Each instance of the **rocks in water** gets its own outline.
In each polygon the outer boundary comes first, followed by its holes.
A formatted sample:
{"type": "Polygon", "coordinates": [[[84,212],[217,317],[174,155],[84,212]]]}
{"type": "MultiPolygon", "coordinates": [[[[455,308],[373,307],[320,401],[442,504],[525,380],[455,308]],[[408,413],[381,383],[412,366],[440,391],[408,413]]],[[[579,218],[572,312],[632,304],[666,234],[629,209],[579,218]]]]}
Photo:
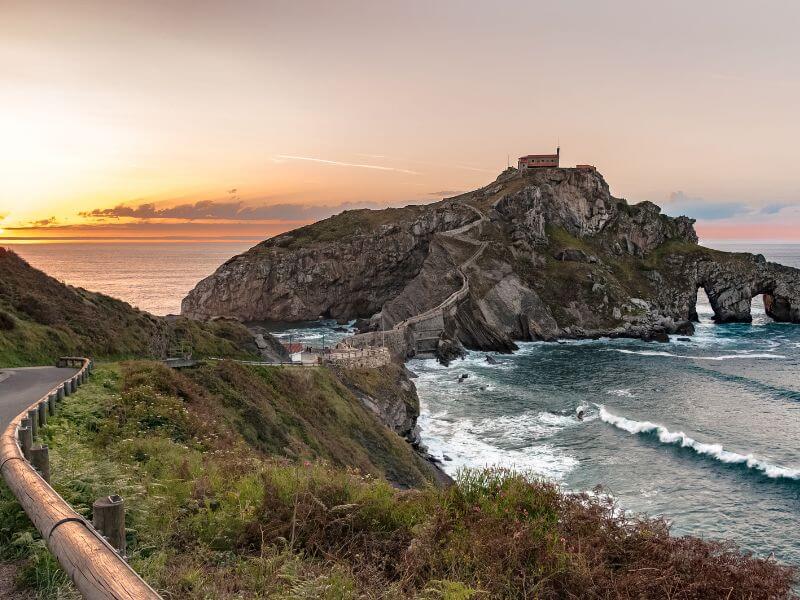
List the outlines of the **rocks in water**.
{"type": "Polygon", "coordinates": [[[494,365],[498,364],[498,362],[493,356],[489,355],[487,355],[485,361],[489,364],[494,365]]]}
{"type": "Polygon", "coordinates": [[[641,339],[644,341],[652,342],[667,343],[670,341],[669,336],[667,332],[664,328],[660,327],[655,327],[644,332],[641,339]]]}
{"type": "Polygon", "coordinates": [[[679,341],[686,342],[690,342],[691,340],[691,338],[687,337],[678,337],[677,340],[679,341]]]}
{"type": "Polygon", "coordinates": [[[466,353],[463,347],[459,342],[445,338],[438,339],[438,341],[435,353],[436,358],[442,365],[447,366],[454,360],[460,358],[464,358],[466,353]]]}
{"type": "Polygon", "coordinates": [[[415,372],[403,365],[403,367],[407,377],[410,379],[415,379],[419,377],[419,375],[415,372]]]}
{"type": "Polygon", "coordinates": [[[693,335],[695,332],[695,328],[693,323],[689,320],[685,320],[677,323],[674,329],[673,333],[681,335],[693,335]]]}

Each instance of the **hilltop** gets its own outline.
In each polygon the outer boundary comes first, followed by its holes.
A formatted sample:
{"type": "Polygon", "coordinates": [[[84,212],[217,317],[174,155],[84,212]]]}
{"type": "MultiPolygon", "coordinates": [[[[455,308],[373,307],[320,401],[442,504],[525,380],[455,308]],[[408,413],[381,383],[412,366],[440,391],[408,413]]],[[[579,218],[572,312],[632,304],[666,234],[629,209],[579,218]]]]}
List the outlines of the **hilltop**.
{"type": "Polygon", "coordinates": [[[257,358],[259,353],[251,333],[238,322],[224,319],[200,324],[184,317],[172,318],[158,317],[137,309],[122,301],[105,295],[66,285],[34,268],[12,251],[0,248],[0,366],[8,367],[32,364],[51,363],[59,356],[80,353],[103,359],[141,357],[163,358],[190,350],[195,356],[222,356],[244,358],[257,358]]]}
{"type": "MultiPolygon", "coordinates": [[[[362,331],[391,331],[387,342],[398,357],[441,350],[452,342],[476,349],[512,350],[515,341],[608,336],[664,340],[669,333],[692,334],[698,288],[706,290],[718,322],[750,321],[750,298],[763,293],[768,314],[777,321],[800,322],[800,270],[766,262],[762,256],[716,251],[700,246],[691,218],[665,216],[651,201],[634,204],[612,196],[604,177],[594,169],[545,168],[520,171],[510,167],[493,182],[477,190],[431,204],[394,209],[350,211],[269,239],[222,265],[184,298],[182,313],[199,319],[225,315],[245,320],[305,320],[325,316],[342,320],[359,319],[362,331]]],[[[376,344],[375,333],[351,339],[353,345],[376,344]]]]}

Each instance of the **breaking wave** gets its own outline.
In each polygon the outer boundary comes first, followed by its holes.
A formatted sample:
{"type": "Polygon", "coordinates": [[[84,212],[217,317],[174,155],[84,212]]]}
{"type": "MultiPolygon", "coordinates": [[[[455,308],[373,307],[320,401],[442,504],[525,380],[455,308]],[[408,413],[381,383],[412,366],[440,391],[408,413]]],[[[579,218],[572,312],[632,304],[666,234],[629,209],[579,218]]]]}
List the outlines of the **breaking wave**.
{"type": "Polygon", "coordinates": [[[757,358],[780,359],[786,359],[786,356],[776,354],[759,352],[731,354],[716,356],[701,356],[681,355],[663,351],[639,350],[613,348],[606,350],[627,354],[646,356],[660,356],[674,358],[693,360],[698,360],[721,361],[733,359],[748,359],[757,358]]]}
{"type": "Polygon", "coordinates": [[[699,455],[709,456],[725,464],[739,464],[753,470],[758,471],[772,479],[779,479],[800,480],[800,469],[794,469],[772,464],[757,458],[751,454],[745,455],[730,451],[724,450],[722,445],[717,443],[711,444],[700,442],[681,432],[671,432],[662,425],[647,421],[636,421],[610,413],[604,406],[599,405],[599,415],[601,420],[618,428],[633,434],[653,434],[663,443],[691,449],[699,455]]]}
{"type": "Polygon", "coordinates": [[[481,468],[502,465],[526,474],[560,481],[577,466],[578,460],[549,443],[549,438],[565,427],[575,426],[579,423],[574,417],[546,412],[534,412],[491,418],[472,419],[455,418],[445,412],[432,413],[423,401],[419,423],[423,432],[424,440],[430,454],[441,461],[442,469],[453,475],[461,468],[481,468]]]}

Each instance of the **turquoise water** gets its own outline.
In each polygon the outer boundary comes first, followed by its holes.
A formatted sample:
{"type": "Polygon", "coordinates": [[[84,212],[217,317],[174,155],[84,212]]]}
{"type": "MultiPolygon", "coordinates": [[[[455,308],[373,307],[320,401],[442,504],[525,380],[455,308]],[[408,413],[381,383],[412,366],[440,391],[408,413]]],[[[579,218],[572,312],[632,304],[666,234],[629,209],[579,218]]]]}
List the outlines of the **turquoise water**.
{"type": "MultiPolygon", "coordinates": [[[[800,536],[796,535],[800,508],[800,326],[773,323],[765,314],[760,299],[753,299],[754,324],[715,325],[706,299],[697,306],[702,321],[690,341],[680,341],[674,335],[668,345],[626,340],[608,340],[521,344],[517,354],[496,357],[498,364],[487,364],[486,353],[470,352],[467,358],[444,368],[431,360],[412,360],[408,366],[420,375],[416,382],[422,404],[421,433],[432,454],[441,458],[445,469],[454,474],[460,467],[507,466],[559,481],[567,489],[590,490],[600,485],[627,510],[665,516],[673,525],[673,532],[735,540],[740,546],[765,557],[773,551],[779,560],[800,566],[800,536]],[[574,417],[577,406],[587,407],[583,422],[574,417]],[[469,375],[463,383],[456,383],[460,374],[469,375]]],[[[800,267],[800,246],[749,247],[720,245],[722,250],[761,251],[768,259],[800,267]]]]}

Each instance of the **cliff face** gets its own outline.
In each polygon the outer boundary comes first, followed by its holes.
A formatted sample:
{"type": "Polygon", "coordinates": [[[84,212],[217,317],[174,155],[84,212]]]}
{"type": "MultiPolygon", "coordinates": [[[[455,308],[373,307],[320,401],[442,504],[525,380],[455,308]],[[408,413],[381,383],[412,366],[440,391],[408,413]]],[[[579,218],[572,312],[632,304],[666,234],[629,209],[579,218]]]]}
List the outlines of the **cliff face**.
{"type": "Polygon", "coordinates": [[[370,316],[401,291],[407,282],[415,277],[427,255],[430,242],[436,233],[456,228],[476,218],[473,211],[462,205],[444,202],[429,206],[418,206],[380,211],[358,210],[345,212],[315,224],[275,237],[228,261],[209,277],[201,281],[182,302],[182,314],[194,317],[233,316],[246,321],[269,320],[291,321],[317,319],[320,315],[342,319],[370,316]]]}
{"type": "MultiPolygon", "coordinates": [[[[715,251],[699,246],[692,219],[670,217],[649,201],[634,205],[612,196],[603,177],[595,171],[551,168],[521,172],[509,168],[488,186],[435,204],[380,211],[351,211],[272,239],[227,262],[189,294],[182,305],[185,314],[201,317],[224,315],[245,319],[299,320],[316,318],[320,314],[342,319],[369,318],[368,329],[391,331],[392,351],[398,357],[439,350],[452,340],[474,348],[511,350],[516,340],[609,335],[658,339],[675,332],[691,333],[698,287],[706,289],[718,321],[750,321],[750,298],[764,293],[768,313],[778,321],[800,322],[800,271],[767,262],[761,257],[715,251]]],[[[366,333],[349,340],[353,346],[371,345],[387,337],[366,333]]]]}

